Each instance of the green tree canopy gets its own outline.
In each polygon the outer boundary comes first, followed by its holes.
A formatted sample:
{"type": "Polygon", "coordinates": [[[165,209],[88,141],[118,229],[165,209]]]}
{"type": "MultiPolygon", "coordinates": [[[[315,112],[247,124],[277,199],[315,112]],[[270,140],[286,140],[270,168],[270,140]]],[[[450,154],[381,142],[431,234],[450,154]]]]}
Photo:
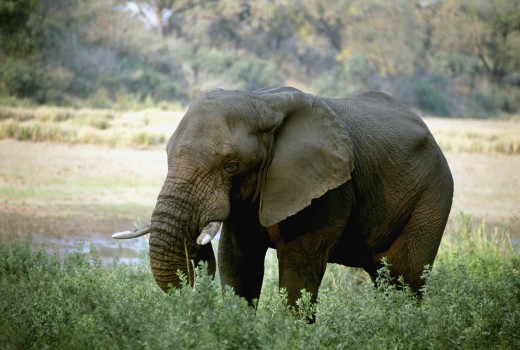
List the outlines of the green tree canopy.
{"type": "Polygon", "coordinates": [[[520,111],[520,0],[438,0],[422,1],[342,0],[333,2],[289,0],[135,0],[26,0],[12,1],[0,0],[0,94],[29,98],[39,102],[66,104],[80,103],[96,96],[104,96],[108,103],[127,99],[187,102],[201,91],[216,87],[251,89],[274,84],[290,84],[312,92],[338,96],[354,91],[376,89],[389,92],[412,106],[430,113],[484,115],[520,111]]]}

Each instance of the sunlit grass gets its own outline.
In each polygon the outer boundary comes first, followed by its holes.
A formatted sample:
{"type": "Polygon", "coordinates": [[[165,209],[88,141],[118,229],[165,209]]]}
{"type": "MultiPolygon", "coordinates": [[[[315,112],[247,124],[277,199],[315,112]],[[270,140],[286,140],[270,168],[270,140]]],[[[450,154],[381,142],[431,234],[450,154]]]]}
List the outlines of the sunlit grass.
{"type": "MultiPolygon", "coordinates": [[[[0,139],[14,139],[24,141],[43,141],[76,144],[98,144],[112,146],[132,146],[145,147],[164,144],[175,129],[184,112],[181,106],[176,106],[173,110],[153,108],[133,111],[126,111],[107,109],[80,109],[43,106],[39,107],[0,107],[0,139]]],[[[520,117],[511,117],[507,119],[482,120],[425,118],[442,150],[448,152],[520,154],[520,117]]]]}
{"type": "Polygon", "coordinates": [[[0,107],[0,139],[14,139],[22,141],[51,142],[75,144],[98,144],[112,146],[137,146],[144,147],[164,144],[175,129],[184,112],[179,109],[171,111],[158,109],[150,109],[138,111],[124,111],[96,109],[76,109],[44,106],[35,108],[5,107],[0,107]]]}
{"type": "Polygon", "coordinates": [[[474,120],[470,119],[453,119],[425,118],[432,132],[443,151],[448,152],[492,153],[507,154],[520,154],[520,119],[517,117],[512,117],[505,119],[474,120]]]}

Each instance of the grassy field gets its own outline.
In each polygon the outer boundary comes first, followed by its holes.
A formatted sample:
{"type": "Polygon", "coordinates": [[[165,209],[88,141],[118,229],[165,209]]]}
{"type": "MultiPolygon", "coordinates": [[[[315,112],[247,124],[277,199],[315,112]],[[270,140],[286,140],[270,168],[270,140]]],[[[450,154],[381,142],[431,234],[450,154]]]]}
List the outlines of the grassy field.
{"type": "MultiPolygon", "coordinates": [[[[153,110],[130,112],[105,110],[42,109],[0,108],[0,349],[36,348],[251,348],[300,349],[315,348],[362,349],[387,348],[478,348],[516,349],[520,343],[520,204],[518,197],[520,191],[520,119],[490,121],[425,118],[445,152],[455,179],[455,191],[453,211],[435,266],[428,276],[424,299],[420,304],[406,293],[395,292],[383,277],[377,290],[373,288],[364,272],[339,266],[329,266],[321,290],[317,313],[317,324],[310,326],[284,307],[283,295],[278,294],[276,259],[272,251],[268,254],[263,294],[256,312],[229,293],[221,294],[219,284],[201,275],[196,290],[183,289],[170,298],[155,286],[147,264],[147,244],[144,238],[119,244],[110,238],[111,233],[128,229],[136,223],[148,221],[166,172],[166,159],[163,145],[177,124],[182,113],[153,110]]],[[[310,310],[303,299],[303,310],[310,310]]]]}

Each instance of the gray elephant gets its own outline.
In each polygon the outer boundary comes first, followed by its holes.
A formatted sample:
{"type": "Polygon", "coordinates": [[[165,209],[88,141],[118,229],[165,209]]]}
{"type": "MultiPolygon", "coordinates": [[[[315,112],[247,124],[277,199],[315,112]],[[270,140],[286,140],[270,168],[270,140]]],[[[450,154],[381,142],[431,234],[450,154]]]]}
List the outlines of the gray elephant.
{"type": "Polygon", "coordinates": [[[216,231],[215,227],[199,237],[200,232],[212,222],[224,222],[218,250],[220,280],[249,301],[259,297],[263,280],[265,255],[268,248],[276,248],[279,265],[279,285],[287,290],[289,304],[295,304],[303,288],[309,291],[314,302],[328,262],[364,268],[373,279],[383,257],[387,257],[393,276],[402,275],[415,292],[421,287],[423,267],[434,262],[452,204],[453,180],[446,160],[424,122],[400,103],[383,93],[371,92],[352,95],[342,99],[330,99],[311,95],[290,87],[281,87],[248,92],[218,90],[203,95],[191,105],[167,145],[168,171],[148,228],[137,233],[149,232],[151,270],[158,285],[166,292],[170,285],[179,287],[178,269],[193,282],[193,262],[208,261],[211,274],[215,272],[215,259],[211,244],[206,244],[216,231]]]}

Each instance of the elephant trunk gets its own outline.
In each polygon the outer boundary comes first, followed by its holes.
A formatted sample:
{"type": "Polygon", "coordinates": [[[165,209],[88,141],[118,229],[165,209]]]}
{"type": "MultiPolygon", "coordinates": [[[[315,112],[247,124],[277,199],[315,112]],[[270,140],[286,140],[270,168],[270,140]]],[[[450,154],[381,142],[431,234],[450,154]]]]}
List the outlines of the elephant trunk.
{"type": "Polygon", "coordinates": [[[155,281],[163,291],[167,292],[171,287],[180,288],[182,285],[179,272],[187,277],[189,283],[193,286],[194,278],[194,259],[197,249],[192,247],[188,248],[189,244],[187,240],[182,240],[183,246],[174,246],[170,243],[165,234],[153,232],[150,236],[150,262],[151,268],[155,281]]]}
{"type": "Polygon", "coordinates": [[[163,187],[158,199],[157,204],[152,215],[150,228],[149,251],[151,268],[155,281],[165,293],[172,286],[176,288],[182,287],[182,282],[179,276],[179,272],[185,275],[192,286],[194,282],[194,264],[199,248],[196,241],[198,226],[198,222],[195,222],[193,215],[196,211],[189,206],[190,201],[170,196],[171,191],[167,190],[163,187]]]}

